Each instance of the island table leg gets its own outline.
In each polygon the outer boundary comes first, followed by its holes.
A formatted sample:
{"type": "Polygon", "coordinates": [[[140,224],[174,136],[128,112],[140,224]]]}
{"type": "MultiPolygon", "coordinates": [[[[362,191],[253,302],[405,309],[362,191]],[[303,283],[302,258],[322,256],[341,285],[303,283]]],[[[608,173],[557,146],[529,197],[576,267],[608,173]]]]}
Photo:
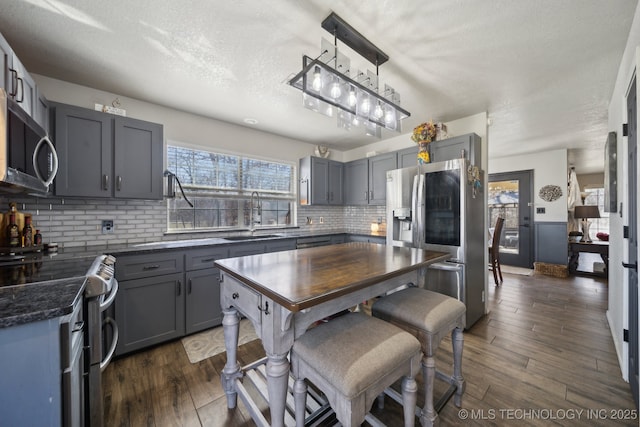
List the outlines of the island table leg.
{"type": "Polygon", "coordinates": [[[287,354],[282,355],[268,354],[268,359],[266,367],[267,383],[269,398],[269,404],[271,416],[271,426],[278,427],[284,426],[284,417],[290,367],[289,362],[287,358],[287,354]]]}
{"type": "Polygon", "coordinates": [[[229,409],[235,408],[237,401],[237,392],[235,386],[235,380],[242,377],[241,369],[237,359],[237,353],[240,317],[237,310],[233,307],[222,310],[224,314],[223,321],[223,328],[227,360],[221,374],[221,379],[222,385],[227,397],[227,405],[229,409]]]}

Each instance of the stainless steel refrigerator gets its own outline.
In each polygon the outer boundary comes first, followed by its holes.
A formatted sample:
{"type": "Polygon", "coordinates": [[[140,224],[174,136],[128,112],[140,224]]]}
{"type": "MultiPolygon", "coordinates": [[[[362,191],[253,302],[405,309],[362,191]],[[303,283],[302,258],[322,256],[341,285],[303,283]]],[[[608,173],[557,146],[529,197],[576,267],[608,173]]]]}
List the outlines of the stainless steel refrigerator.
{"type": "Polygon", "coordinates": [[[459,298],[467,306],[466,327],[471,327],[484,313],[484,285],[487,273],[485,262],[485,237],[487,232],[484,222],[484,199],[477,175],[470,174],[468,161],[462,158],[401,169],[387,171],[387,199],[386,212],[388,245],[407,246],[446,252],[452,257],[445,262],[435,264],[426,271],[425,288],[459,298]]]}

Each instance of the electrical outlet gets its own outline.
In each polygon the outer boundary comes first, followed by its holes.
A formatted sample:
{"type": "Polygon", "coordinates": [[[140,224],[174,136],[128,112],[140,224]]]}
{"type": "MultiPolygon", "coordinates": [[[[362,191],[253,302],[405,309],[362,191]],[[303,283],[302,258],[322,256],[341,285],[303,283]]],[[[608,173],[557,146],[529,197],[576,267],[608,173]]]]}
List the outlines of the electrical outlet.
{"type": "Polygon", "coordinates": [[[324,219],[323,217],[319,217],[319,223],[322,224],[324,223],[324,219]]]}
{"type": "Polygon", "coordinates": [[[102,234],[112,234],[114,231],[114,221],[112,220],[102,220],[102,234]]]}

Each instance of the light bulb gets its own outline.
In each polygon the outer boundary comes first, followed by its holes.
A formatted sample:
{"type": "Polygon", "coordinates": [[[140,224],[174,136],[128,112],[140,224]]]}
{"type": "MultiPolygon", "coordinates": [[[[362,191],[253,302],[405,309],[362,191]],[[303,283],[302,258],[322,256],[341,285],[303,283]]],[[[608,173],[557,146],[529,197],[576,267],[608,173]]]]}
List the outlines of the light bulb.
{"type": "Polygon", "coordinates": [[[350,88],[348,100],[348,104],[350,107],[354,107],[355,106],[357,102],[357,98],[355,90],[352,85],[350,88]]]}
{"type": "Polygon", "coordinates": [[[375,108],[374,111],[374,117],[379,120],[381,118],[382,118],[384,113],[383,112],[381,105],[378,103],[375,108]]]}
{"type": "Polygon", "coordinates": [[[330,92],[330,95],[333,99],[337,99],[341,96],[342,92],[341,90],[339,81],[337,77],[334,77],[330,92]]]}
{"type": "Polygon", "coordinates": [[[316,66],[314,70],[312,85],[313,90],[318,91],[322,88],[322,82],[320,68],[319,66],[316,66]]]}
{"type": "Polygon", "coordinates": [[[363,99],[361,106],[361,108],[363,115],[367,115],[369,114],[370,106],[370,102],[368,97],[367,97],[363,99]]]}
{"type": "Polygon", "coordinates": [[[385,117],[385,122],[387,125],[391,125],[395,123],[396,119],[395,117],[395,113],[393,108],[389,108],[386,110],[385,117]]]}

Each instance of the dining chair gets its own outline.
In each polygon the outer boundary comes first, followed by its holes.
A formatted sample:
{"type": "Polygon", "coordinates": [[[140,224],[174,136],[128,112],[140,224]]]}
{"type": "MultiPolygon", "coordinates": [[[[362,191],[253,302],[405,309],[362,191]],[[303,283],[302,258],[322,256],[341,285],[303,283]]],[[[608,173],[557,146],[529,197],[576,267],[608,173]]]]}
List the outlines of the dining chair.
{"type": "Polygon", "coordinates": [[[493,273],[495,284],[498,287],[503,281],[503,279],[501,271],[499,245],[503,227],[504,223],[504,217],[498,217],[493,232],[492,239],[488,248],[489,258],[489,268],[493,273]]]}

